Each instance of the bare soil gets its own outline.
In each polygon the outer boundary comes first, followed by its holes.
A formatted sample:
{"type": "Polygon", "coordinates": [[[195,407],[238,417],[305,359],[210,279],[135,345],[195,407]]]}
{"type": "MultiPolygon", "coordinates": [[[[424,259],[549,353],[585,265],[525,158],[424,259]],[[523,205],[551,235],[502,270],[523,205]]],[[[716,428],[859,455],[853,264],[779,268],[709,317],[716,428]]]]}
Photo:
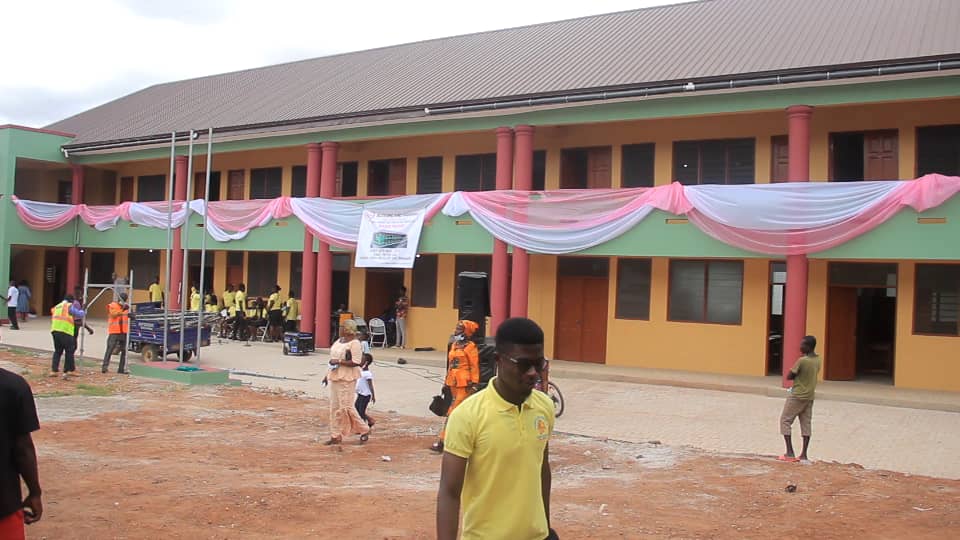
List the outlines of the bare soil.
{"type": "MultiPolygon", "coordinates": [[[[42,522],[28,528],[28,538],[91,538],[338,538],[389,539],[434,537],[435,498],[440,458],[428,451],[437,422],[386,414],[379,418],[369,443],[361,446],[350,440],[340,447],[324,447],[327,402],[282,392],[224,387],[187,387],[100,373],[88,366],[77,379],[46,378],[45,357],[0,350],[0,366],[24,373],[38,397],[42,428],[34,437],[40,454],[45,510],[42,522]]],[[[606,538],[950,538],[960,529],[960,481],[906,475],[822,462],[806,465],[780,463],[770,457],[718,455],[648,443],[636,444],[558,434],[551,443],[553,472],[552,523],[563,539],[606,538]]]]}

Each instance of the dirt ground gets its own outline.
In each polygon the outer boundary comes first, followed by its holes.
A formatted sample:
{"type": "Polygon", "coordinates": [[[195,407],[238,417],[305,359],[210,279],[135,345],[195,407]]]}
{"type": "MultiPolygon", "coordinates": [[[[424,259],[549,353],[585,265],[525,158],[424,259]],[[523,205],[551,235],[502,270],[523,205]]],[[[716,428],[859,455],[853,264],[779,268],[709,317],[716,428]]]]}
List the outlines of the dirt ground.
{"type": "MultiPolygon", "coordinates": [[[[432,538],[440,458],[427,450],[439,423],[381,412],[369,444],[328,448],[317,443],[325,438],[326,401],[276,391],[218,387],[187,387],[100,373],[89,364],[78,379],[46,378],[46,356],[0,350],[0,366],[24,373],[38,398],[42,428],[35,436],[40,456],[45,512],[41,522],[28,528],[28,538],[71,539],[136,538],[342,538],[373,539],[432,538]]],[[[552,523],[562,538],[763,538],[782,537],[841,538],[952,538],[960,528],[960,482],[819,462],[810,465],[782,464],[769,457],[715,455],[649,442],[641,445],[558,434],[551,442],[553,472],[552,523]]]]}

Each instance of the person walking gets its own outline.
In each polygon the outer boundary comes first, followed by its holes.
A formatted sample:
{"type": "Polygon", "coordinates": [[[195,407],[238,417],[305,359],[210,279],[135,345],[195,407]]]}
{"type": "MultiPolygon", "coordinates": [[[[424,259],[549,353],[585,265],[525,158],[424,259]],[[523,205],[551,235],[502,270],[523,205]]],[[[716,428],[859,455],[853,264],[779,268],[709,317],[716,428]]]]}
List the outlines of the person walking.
{"type": "Polygon", "coordinates": [[[356,384],[356,396],[355,407],[360,417],[372,428],[375,424],[375,420],[367,414],[367,408],[370,403],[376,404],[375,392],[371,367],[373,360],[372,354],[364,352],[362,356],[361,375],[356,384]]]}
{"type": "Polygon", "coordinates": [[[127,293],[124,292],[119,294],[119,300],[108,305],[108,337],[106,349],[102,364],[101,373],[107,373],[109,367],[110,359],[113,354],[115,349],[119,347],[120,351],[120,356],[117,374],[126,374],[126,341],[129,324],[128,316],[129,312],[128,298],[127,293]]]}
{"type": "Polygon", "coordinates": [[[357,379],[361,376],[362,347],[356,338],[357,328],[355,321],[347,320],[342,323],[339,329],[340,337],[330,348],[330,358],[329,365],[331,369],[326,377],[330,385],[330,439],[324,444],[329,445],[341,444],[343,437],[359,433],[361,445],[369,439],[369,427],[360,417],[354,406],[354,396],[357,379]]]}
{"type": "Polygon", "coordinates": [[[395,304],[395,312],[396,334],[395,346],[402,349],[406,349],[407,335],[407,321],[409,306],[409,301],[407,295],[407,290],[405,286],[402,286],[395,304]]]}
{"type": "MultiPolygon", "coordinates": [[[[453,340],[448,349],[447,369],[444,384],[450,391],[452,400],[446,414],[447,423],[452,412],[468,397],[476,391],[480,380],[479,357],[479,352],[475,343],[470,339],[479,327],[476,322],[468,320],[460,320],[456,326],[453,340]]],[[[443,452],[446,429],[446,425],[441,429],[438,440],[431,446],[431,450],[438,452],[443,452]]]]}
{"type": "Polygon", "coordinates": [[[10,371],[0,368],[0,538],[7,540],[23,540],[25,536],[24,526],[41,520],[43,511],[36,450],[31,433],[38,430],[39,426],[34,397],[29,385],[23,377],[10,371]],[[28,490],[26,498],[22,498],[21,477],[28,490]]]}
{"type": "Polygon", "coordinates": [[[66,295],[63,301],[51,309],[51,331],[54,348],[50,376],[55,378],[59,373],[61,356],[64,358],[64,377],[76,375],[74,354],[76,349],[76,341],[77,323],[81,324],[86,313],[83,309],[77,307],[73,295],[66,295]]]}
{"type": "Polygon", "coordinates": [[[787,375],[788,380],[793,380],[794,382],[783,408],[780,419],[780,430],[785,442],[786,453],[780,456],[777,460],[788,462],[808,461],[808,449],[811,437],[812,419],[815,392],[822,363],[821,358],[815,352],[817,341],[815,337],[808,335],[801,340],[800,349],[802,355],[787,375]],[[799,458],[795,457],[792,441],[792,424],[798,417],[803,441],[801,454],[799,458]]]}
{"type": "Polygon", "coordinates": [[[12,330],[19,330],[17,314],[17,306],[19,299],[19,290],[16,281],[11,280],[9,286],[6,297],[7,313],[8,321],[12,330]]]}
{"type": "Polygon", "coordinates": [[[548,443],[554,428],[554,405],[546,394],[533,390],[544,367],[543,331],[534,321],[524,318],[511,318],[501,323],[496,333],[496,354],[497,374],[486,387],[469,398],[450,415],[441,467],[436,517],[437,539],[456,540],[460,531],[462,540],[498,539],[527,540],[558,539],[557,533],[550,528],[550,496],[552,481],[548,443]],[[463,517],[462,531],[460,525],[461,513],[463,517]]]}
{"type": "Polygon", "coordinates": [[[20,318],[21,322],[27,322],[30,309],[30,300],[32,297],[32,292],[27,281],[25,280],[21,280],[18,286],[18,290],[19,294],[17,304],[17,313],[20,318]]]}

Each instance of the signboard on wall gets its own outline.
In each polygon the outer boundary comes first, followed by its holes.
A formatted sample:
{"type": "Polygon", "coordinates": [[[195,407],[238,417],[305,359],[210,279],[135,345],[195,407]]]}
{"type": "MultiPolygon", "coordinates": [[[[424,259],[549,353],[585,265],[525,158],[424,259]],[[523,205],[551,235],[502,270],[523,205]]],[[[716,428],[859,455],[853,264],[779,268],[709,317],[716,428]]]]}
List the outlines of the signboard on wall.
{"type": "Polygon", "coordinates": [[[426,211],[422,209],[383,211],[364,210],[361,218],[356,251],[355,266],[363,268],[413,268],[426,211]]]}

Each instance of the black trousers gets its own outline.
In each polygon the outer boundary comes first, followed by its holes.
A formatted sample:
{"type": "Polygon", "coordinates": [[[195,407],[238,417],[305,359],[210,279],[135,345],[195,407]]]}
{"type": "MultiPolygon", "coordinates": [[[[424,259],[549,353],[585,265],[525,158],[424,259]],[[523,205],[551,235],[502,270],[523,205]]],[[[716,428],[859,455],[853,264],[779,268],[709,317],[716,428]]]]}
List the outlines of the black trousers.
{"type": "Polygon", "coordinates": [[[76,347],[76,340],[74,336],[62,332],[54,331],[52,333],[54,348],[51,370],[58,373],[59,369],[61,356],[64,356],[64,372],[71,372],[75,371],[75,360],[74,355],[76,347]]]}
{"type": "Polygon", "coordinates": [[[122,373],[125,371],[126,361],[126,334],[109,334],[105,353],[102,364],[102,372],[107,373],[109,366],[111,357],[115,348],[120,347],[120,358],[119,362],[118,373],[122,373]]]}
{"type": "Polygon", "coordinates": [[[357,393],[357,398],[355,404],[355,408],[362,419],[369,424],[369,420],[366,414],[366,410],[371,400],[371,396],[365,396],[357,393]]]}
{"type": "Polygon", "coordinates": [[[17,317],[16,306],[8,306],[7,311],[9,322],[12,329],[19,329],[18,321],[17,317]]]}

